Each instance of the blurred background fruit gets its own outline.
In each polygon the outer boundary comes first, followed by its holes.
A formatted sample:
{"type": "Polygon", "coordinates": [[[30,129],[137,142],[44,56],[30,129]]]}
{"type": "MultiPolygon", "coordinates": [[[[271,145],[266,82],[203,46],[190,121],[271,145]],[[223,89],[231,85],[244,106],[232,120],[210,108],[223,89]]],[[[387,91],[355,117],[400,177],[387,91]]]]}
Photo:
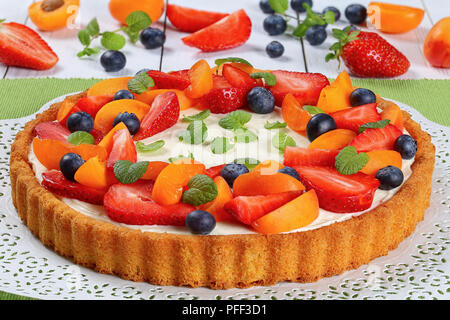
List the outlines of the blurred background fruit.
{"type": "Polygon", "coordinates": [[[157,21],[161,17],[164,10],[164,0],[110,0],[109,5],[109,9],[112,16],[117,20],[123,24],[125,24],[125,20],[127,16],[131,13],[135,11],[143,11],[149,15],[153,22],[157,21]]]}
{"type": "Polygon", "coordinates": [[[424,10],[417,8],[406,6],[377,2],[371,2],[368,7],[367,12],[369,20],[375,28],[383,32],[390,33],[404,33],[412,30],[419,26],[424,16],[424,10]]]}
{"type": "Polygon", "coordinates": [[[40,30],[51,31],[64,28],[73,23],[78,13],[79,5],[79,0],[45,0],[41,1],[35,2],[29,6],[28,13],[31,20],[40,30]]]}
{"type": "Polygon", "coordinates": [[[435,67],[450,68],[450,17],[445,17],[436,23],[429,32],[425,40],[424,45],[424,54],[427,60],[435,67]]]}

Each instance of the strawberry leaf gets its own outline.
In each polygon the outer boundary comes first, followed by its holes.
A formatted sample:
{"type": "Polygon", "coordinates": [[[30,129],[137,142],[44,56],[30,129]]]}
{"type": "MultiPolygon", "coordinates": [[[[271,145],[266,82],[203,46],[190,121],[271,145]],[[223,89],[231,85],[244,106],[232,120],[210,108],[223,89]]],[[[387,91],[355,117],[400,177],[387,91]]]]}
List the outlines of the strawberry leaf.
{"type": "Polygon", "coordinates": [[[116,178],[120,182],[124,184],[128,184],[136,182],[140,178],[141,178],[147,169],[148,165],[148,161],[141,161],[136,163],[126,160],[117,160],[114,165],[113,170],[116,178]]]}
{"type": "Polygon", "coordinates": [[[218,193],[217,186],[211,178],[206,175],[199,174],[190,179],[187,185],[189,189],[183,192],[182,198],[182,202],[196,206],[212,201],[217,197],[218,193]]]}
{"type": "Polygon", "coordinates": [[[338,172],[344,175],[350,175],[355,174],[365,166],[369,160],[368,154],[362,152],[358,154],[356,148],[352,146],[347,146],[341,150],[335,159],[335,166],[338,172]]]}

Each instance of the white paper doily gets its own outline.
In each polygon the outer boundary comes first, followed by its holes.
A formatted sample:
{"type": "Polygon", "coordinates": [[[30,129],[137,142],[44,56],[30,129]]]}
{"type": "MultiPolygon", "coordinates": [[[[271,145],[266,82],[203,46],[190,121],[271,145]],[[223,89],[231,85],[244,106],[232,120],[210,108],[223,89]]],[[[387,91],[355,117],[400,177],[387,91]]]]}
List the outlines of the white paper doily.
{"type": "MultiPolygon", "coordinates": [[[[322,279],[314,283],[282,283],[269,287],[254,287],[246,289],[212,290],[204,288],[195,288],[156,286],[145,283],[126,281],[114,276],[100,274],[88,269],[77,265],[48,249],[23,225],[12,203],[10,190],[9,167],[10,146],[16,134],[34,115],[18,119],[0,120],[0,289],[11,293],[43,299],[234,299],[450,299],[450,150],[449,146],[450,128],[429,121],[414,109],[397,102],[399,106],[410,113],[413,119],[421,124],[422,128],[430,134],[436,147],[436,165],[433,177],[431,203],[423,221],[419,223],[414,233],[386,256],[375,259],[369,264],[338,276],[322,279]]],[[[61,97],[46,104],[39,112],[47,108],[61,97]]]]}

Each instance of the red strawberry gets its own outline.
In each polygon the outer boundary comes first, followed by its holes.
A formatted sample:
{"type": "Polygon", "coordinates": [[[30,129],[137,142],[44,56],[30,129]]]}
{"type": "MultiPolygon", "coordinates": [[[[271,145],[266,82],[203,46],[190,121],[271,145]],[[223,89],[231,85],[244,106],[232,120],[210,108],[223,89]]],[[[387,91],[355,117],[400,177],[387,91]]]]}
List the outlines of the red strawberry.
{"type": "Polygon", "coordinates": [[[220,20],[229,14],[223,13],[206,11],[193,9],[176,5],[168,4],[166,13],[169,20],[172,24],[174,26],[181,31],[188,32],[194,32],[204,28],[220,20]]]}
{"type": "Polygon", "coordinates": [[[126,160],[130,161],[134,163],[137,161],[137,155],[135,146],[132,138],[130,134],[128,129],[122,129],[114,133],[113,139],[113,143],[111,151],[108,157],[107,164],[107,168],[113,169],[114,165],[117,160],[126,160]]]}
{"type": "Polygon", "coordinates": [[[67,138],[71,133],[70,131],[59,123],[57,122],[40,122],[34,129],[34,133],[35,131],[36,136],[42,139],[49,139],[58,140],[62,142],[67,142],[67,138]]]}
{"type": "Polygon", "coordinates": [[[219,175],[223,167],[225,167],[225,164],[221,165],[215,166],[209,168],[205,170],[205,174],[211,178],[212,179],[213,179],[219,175]]]}
{"type": "Polygon", "coordinates": [[[231,88],[232,86],[227,80],[224,76],[217,75],[213,74],[213,89],[220,89],[227,88],[231,88]]]}
{"type": "Polygon", "coordinates": [[[131,184],[116,184],[110,187],[104,198],[104,205],[106,213],[111,219],[117,222],[134,225],[170,225],[183,226],[185,223],[185,219],[188,214],[196,208],[186,203],[180,203],[168,206],[162,206],[153,201],[151,197],[153,185],[153,182],[149,180],[146,181],[142,180],[131,184]]]}
{"type": "Polygon", "coordinates": [[[212,89],[209,93],[202,97],[202,106],[208,109],[213,113],[228,113],[238,109],[244,106],[246,101],[246,90],[239,88],[223,88],[221,89],[212,89]]]}
{"type": "Polygon", "coordinates": [[[159,95],[154,100],[150,110],[144,117],[141,122],[139,131],[134,136],[134,140],[140,140],[152,136],[173,126],[178,121],[180,110],[178,99],[175,93],[170,91],[159,95]]]}
{"type": "Polygon", "coordinates": [[[358,135],[351,141],[349,145],[355,147],[358,152],[366,152],[374,150],[392,150],[394,146],[396,140],[402,133],[398,128],[390,124],[389,123],[386,127],[382,128],[371,129],[367,129],[358,135]]]}
{"type": "Polygon", "coordinates": [[[40,36],[39,34],[22,24],[12,22],[10,23],[0,23],[0,63],[10,66],[15,66],[40,70],[44,70],[52,68],[58,61],[58,57],[48,45],[40,36]]]}
{"type": "Polygon", "coordinates": [[[374,194],[380,183],[376,178],[360,173],[349,175],[343,175],[333,168],[309,166],[297,166],[293,168],[298,172],[301,181],[307,190],[314,189],[318,196],[320,208],[333,212],[340,213],[348,213],[362,211],[367,209],[372,205],[374,194]]]}
{"type": "Polygon", "coordinates": [[[148,74],[154,81],[156,85],[159,89],[174,89],[183,90],[190,85],[190,81],[187,79],[176,75],[155,70],[150,70],[149,69],[148,74]]]}
{"type": "Polygon", "coordinates": [[[348,34],[345,38],[339,40],[339,49],[334,54],[337,58],[341,57],[349,71],[353,74],[360,77],[375,77],[379,78],[400,76],[408,71],[410,64],[409,60],[399,51],[379,35],[372,32],[359,32],[359,35],[353,31],[348,34]],[[354,41],[355,36],[358,38],[354,41]]]}
{"type": "Polygon", "coordinates": [[[101,96],[89,96],[81,98],[77,101],[74,107],[75,108],[79,108],[80,110],[88,113],[94,118],[99,110],[106,104],[112,101],[114,96],[110,95],[103,95],[101,96]]]}
{"type": "Polygon", "coordinates": [[[61,171],[57,170],[50,170],[42,174],[43,179],[41,183],[43,187],[52,192],[60,196],[68,198],[76,199],[90,203],[98,205],[102,205],[104,196],[106,190],[97,189],[85,186],[80,184],[76,182],[73,182],[65,178],[61,171]]]}
{"type": "Polygon", "coordinates": [[[225,204],[224,209],[238,220],[243,223],[248,225],[259,218],[276,209],[295,198],[301,195],[304,191],[291,191],[287,192],[267,195],[247,196],[239,196],[230,201],[225,204]]]}
{"type": "Polygon", "coordinates": [[[277,81],[275,85],[270,88],[270,89],[276,100],[276,105],[281,106],[284,98],[287,93],[292,93],[301,105],[316,105],[321,91],[325,86],[329,85],[329,80],[323,74],[317,73],[291,72],[290,71],[276,70],[271,72],[276,76],[277,81]]]}
{"type": "Polygon", "coordinates": [[[348,129],[357,132],[360,126],[369,122],[376,122],[381,120],[381,116],[377,113],[377,103],[372,103],[370,104],[354,107],[331,113],[330,114],[334,119],[339,129],[348,129]]]}
{"type": "Polygon", "coordinates": [[[94,129],[89,133],[94,137],[95,143],[96,144],[97,144],[102,140],[104,136],[103,135],[99,130],[95,129],[94,129]]]}
{"type": "Polygon", "coordinates": [[[188,81],[190,82],[189,71],[189,69],[185,69],[181,70],[168,72],[168,74],[173,75],[188,81]]]}
{"type": "Polygon", "coordinates": [[[231,85],[232,87],[236,87],[245,89],[246,91],[250,91],[251,89],[257,85],[255,80],[250,77],[247,73],[232,66],[228,64],[224,64],[222,74],[231,85]]]}
{"type": "Polygon", "coordinates": [[[306,148],[297,147],[293,147],[287,146],[284,152],[284,165],[289,167],[298,166],[323,166],[334,167],[335,163],[335,158],[339,152],[339,150],[310,149],[306,148]]]}
{"type": "Polygon", "coordinates": [[[237,47],[245,43],[250,38],[252,24],[250,19],[243,9],[241,9],[209,26],[198,31],[186,37],[182,38],[182,40],[186,45],[196,47],[205,52],[220,51],[237,47]]]}

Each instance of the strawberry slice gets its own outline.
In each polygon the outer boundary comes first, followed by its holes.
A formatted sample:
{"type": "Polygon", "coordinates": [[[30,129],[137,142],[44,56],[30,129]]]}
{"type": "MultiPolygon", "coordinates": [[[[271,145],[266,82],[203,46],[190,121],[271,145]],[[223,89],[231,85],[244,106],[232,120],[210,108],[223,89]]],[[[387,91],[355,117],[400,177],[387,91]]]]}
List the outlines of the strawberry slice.
{"type": "Polygon", "coordinates": [[[335,158],[339,152],[338,150],[313,149],[297,147],[293,147],[287,146],[284,152],[284,165],[289,167],[298,166],[323,166],[334,167],[335,163],[335,158]]]}
{"type": "Polygon", "coordinates": [[[190,83],[189,79],[172,74],[166,73],[160,71],[154,70],[150,70],[146,73],[154,80],[156,86],[160,89],[174,89],[183,90],[187,87],[188,87],[190,83]]]}
{"type": "Polygon", "coordinates": [[[106,104],[112,101],[113,99],[113,95],[104,95],[100,96],[89,96],[81,98],[76,102],[75,107],[80,109],[80,110],[88,113],[94,118],[99,110],[106,104]]]}
{"type": "Polygon", "coordinates": [[[395,141],[402,133],[398,128],[390,124],[389,124],[383,128],[367,129],[358,135],[351,141],[349,145],[355,147],[358,152],[366,152],[374,150],[393,150],[395,141]]]}
{"type": "Polygon", "coordinates": [[[132,184],[116,184],[110,187],[104,198],[104,205],[106,213],[111,219],[117,222],[134,225],[168,225],[183,226],[185,223],[185,219],[188,214],[196,208],[186,203],[178,203],[173,205],[165,206],[160,205],[153,201],[151,196],[153,187],[153,181],[147,180],[145,181],[138,181],[132,184]]]}
{"type": "Polygon", "coordinates": [[[218,176],[219,176],[221,171],[224,166],[225,168],[225,164],[221,164],[223,165],[214,166],[209,168],[205,170],[205,175],[209,176],[212,180],[213,179],[218,176]]]}
{"type": "Polygon", "coordinates": [[[137,154],[135,146],[132,138],[130,134],[128,129],[122,129],[114,133],[113,139],[113,143],[111,151],[107,160],[107,168],[113,169],[114,165],[117,160],[126,160],[130,161],[134,163],[137,161],[137,154]]]}
{"type": "Polygon", "coordinates": [[[245,89],[247,92],[257,85],[255,80],[250,77],[247,73],[232,66],[228,64],[224,64],[222,72],[223,75],[226,79],[231,85],[232,87],[236,87],[245,89]]]}
{"type": "Polygon", "coordinates": [[[34,128],[34,132],[36,136],[42,139],[49,139],[58,140],[62,142],[67,143],[67,138],[71,133],[69,130],[59,123],[57,122],[41,122],[34,128]]]}
{"type": "Polygon", "coordinates": [[[350,108],[335,112],[329,114],[334,118],[334,119],[339,129],[348,129],[357,132],[360,126],[369,122],[376,122],[381,120],[381,116],[377,113],[377,103],[372,103],[370,104],[364,105],[350,108]]]}
{"type": "Polygon", "coordinates": [[[176,76],[185,80],[190,81],[189,74],[189,69],[182,69],[184,70],[172,71],[168,72],[168,74],[176,76]]]}
{"type": "Polygon", "coordinates": [[[139,131],[133,137],[134,140],[141,140],[154,135],[171,127],[177,123],[180,112],[180,108],[177,96],[174,92],[170,91],[159,95],[155,98],[148,113],[144,117],[141,122],[139,131]]]}
{"type": "Polygon", "coordinates": [[[242,223],[249,225],[256,220],[268,213],[280,207],[303,193],[303,191],[292,191],[268,195],[246,196],[239,196],[230,201],[225,204],[224,209],[242,223]]]}
{"type": "Polygon", "coordinates": [[[307,190],[314,189],[318,196],[320,208],[333,212],[340,213],[348,213],[362,211],[367,209],[372,205],[374,194],[380,183],[377,179],[368,175],[361,173],[350,175],[343,175],[333,168],[309,166],[297,166],[293,168],[299,173],[300,181],[304,184],[307,190]]]}
{"type": "Polygon", "coordinates": [[[55,194],[63,197],[75,199],[90,203],[92,204],[101,205],[103,204],[103,200],[106,190],[98,189],[93,188],[82,185],[76,182],[72,182],[65,178],[61,171],[57,170],[50,170],[42,174],[43,179],[41,183],[43,187],[55,194]]]}
{"type": "Polygon", "coordinates": [[[216,22],[229,15],[230,14],[223,13],[200,10],[198,10],[180,6],[178,5],[168,4],[166,10],[167,16],[169,20],[178,30],[186,32],[194,32],[204,28],[216,22]]]}
{"type": "Polygon", "coordinates": [[[281,70],[276,70],[271,72],[276,76],[277,81],[275,85],[270,88],[270,89],[276,100],[276,104],[281,107],[285,94],[292,93],[301,105],[316,105],[321,91],[325,86],[329,85],[329,80],[323,74],[317,73],[294,72],[281,70]]]}
{"type": "Polygon", "coordinates": [[[208,109],[213,113],[228,113],[238,109],[244,106],[246,102],[246,90],[241,88],[229,87],[231,88],[213,89],[209,93],[202,97],[202,105],[208,109]]]}
{"type": "Polygon", "coordinates": [[[243,9],[241,9],[220,20],[215,23],[192,34],[186,37],[182,38],[182,40],[186,45],[199,48],[201,51],[210,52],[230,49],[244,44],[250,37],[252,25],[251,20],[243,9]]]}
{"type": "Polygon", "coordinates": [[[0,23],[0,62],[8,66],[14,66],[40,70],[44,70],[52,68],[58,61],[58,57],[44,40],[40,36],[39,34],[25,25],[12,22],[8,23],[0,23]]]}
{"type": "Polygon", "coordinates": [[[224,76],[217,75],[213,74],[213,89],[219,89],[228,88],[232,87],[232,86],[224,76]]]}

